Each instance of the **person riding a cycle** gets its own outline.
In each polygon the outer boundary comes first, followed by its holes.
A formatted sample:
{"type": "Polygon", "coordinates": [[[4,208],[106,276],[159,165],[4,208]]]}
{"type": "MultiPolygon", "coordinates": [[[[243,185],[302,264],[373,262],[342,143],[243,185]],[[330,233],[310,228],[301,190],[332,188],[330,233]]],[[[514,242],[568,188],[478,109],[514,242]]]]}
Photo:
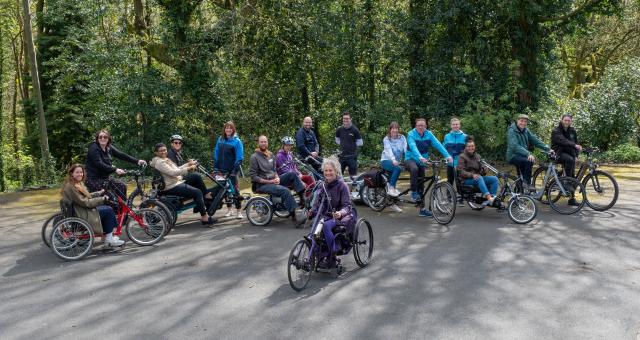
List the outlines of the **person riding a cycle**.
{"type": "Polygon", "coordinates": [[[507,147],[506,158],[509,163],[515,166],[523,177],[523,183],[525,191],[532,191],[531,185],[532,169],[535,159],[532,153],[529,151],[532,146],[537,147],[545,151],[550,151],[549,146],[542,142],[539,137],[532,133],[527,127],[529,120],[529,116],[525,114],[520,114],[515,123],[511,124],[507,133],[507,147]]]}
{"type": "Polygon", "coordinates": [[[314,185],[315,181],[312,175],[306,175],[301,173],[296,164],[293,157],[292,149],[295,142],[293,138],[289,136],[286,136],[281,139],[282,147],[276,155],[276,169],[279,176],[281,176],[287,173],[293,173],[297,175],[307,188],[314,185]]]}
{"type": "Polygon", "coordinates": [[[576,130],[572,126],[573,116],[569,114],[563,114],[557,127],[552,131],[551,138],[551,148],[556,152],[558,163],[562,164],[566,176],[575,177],[575,166],[577,157],[579,152],[582,151],[582,146],[578,144],[578,138],[576,130]]]}
{"type": "MultiPolygon", "coordinates": [[[[401,165],[404,160],[407,147],[407,139],[399,131],[400,128],[397,122],[394,121],[389,124],[387,135],[383,139],[383,149],[380,163],[382,168],[391,174],[386,190],[388,195],[395,197],[399,196],[400,192],[397,190],[396,185],[402,171],[401,165]]],[[[395,204],[391,204],[390,209],[396,212],[402,212],[402,209],[395,204]]]]}
{"type": "Polygon", "coordinates": [[[312,218],[319,214],[324,218],[323,234],[328,247],[332,254],[331,263],[328,264],[329,268],[339,261],[336,256],[335,253],[342,248],[335,236],[334,228],[337,226],[348,226],[353,222],[352,208],[349,189],[347,185],[340,176],[341,170],[339,162],[331,158],[325,158],[322,165],[322,169],[324,177],[326,192],[325,194],[324,189],[319,187],[316,189],[319,195],[324,195],[328,195],[327,199],[323,200],[319,197],[315,199],[315,203],[308,213],[308,217],[312,218]],[[321,207],[319,203],[325,202],[321,207]]]}
{"type": "Polygon", "coordinates": [[[211,216],[207,217],[207,211],[204,200],[206,195],[210,198],[211,196],[206,187],[201,176],[187,176],[189,172],[197,169],[197,162],[193,160],[189,161],[181,166],[178,166],[168,158],[166,145],[162,143],[157,143],[154,148],[155,156],[151,161],[150,165],[160,172],[164,181],[164,185],[163,194],[174,195],[193,199],[196,205],[195,211],[200,213],[201,217],[200,221],[204,225],[216,223],[216,219],[211,216]]]}
{"type": "Polygon", "coordinates": [[[69,167],[61,192],[63,199],[64,200],[73,204],[75,216],[88,222],[91,226],[95,233],[105,235],[105,244],[109,247],[119,247],[126,243],[113,234],[113,230],[118,224],[112,207],[105,204],[109,199],[104,189],[90,193],[83,182],[85,178],[85,168],[80,164],[74,164],[69,167]]]}
{"type": "Polygon", "coordinates": [[[459,155],[457,167],[459,179],[462,185],[472,185],[478,187],[485,198],[483,205],[493,205],[495,196],[497,193],[499,182],[497,176],[487,176],[485,167],[483,165],[481,156],[477,153],[475,143],[473,137],[468,136],[465,145],[464,151],[459,155]]]}
{"type": "Polygon", "coordinates": [[[109,132],[105,130],[100,130],[95,137],[95,141],[89,145],[85,164],[86,174],[86,186],[91,191],[98,191],[105,188],[107,183],[118,188],[117,192],[123,194],[123,199],[127,200],[126,193],[127,189],[125,183],[117,179],[112,178],[110,174],[124,175],[126,171],[117,167],[112,164],[113,157],[135,164],[142,166],[146,166],[146,161],[141,159],[137,159],[117,149],[112,143],[112,138],[109,132]]]}
{"type": "MultiPolygon", "coordinates": [[[[420,180],[425,176],[425,165],[428,161],[430,147],[435,147],[446,159],[448,163],[452,163],[453,159],[444,147],[440,142],[427,127],[426,119],[422,118],[418,118],[415,122],[415,128],[408,133],[408,149],[405,156],[405,167],[410,171],[410,182],[412,194],[412,198],[415,202],[420,199],[421,193],[424,189],[423,185],[420,180]]],[[[419,216],[426,217],[432,216],[432,213],[426,208],[419,209],[419,216]]]]}

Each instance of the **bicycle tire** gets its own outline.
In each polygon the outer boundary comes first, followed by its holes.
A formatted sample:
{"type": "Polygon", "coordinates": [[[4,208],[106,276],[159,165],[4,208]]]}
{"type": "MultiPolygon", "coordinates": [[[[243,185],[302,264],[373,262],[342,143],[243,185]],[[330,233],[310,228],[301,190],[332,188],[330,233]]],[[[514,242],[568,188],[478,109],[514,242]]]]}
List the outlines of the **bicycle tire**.
{"type": "Polygon", "coordinates": [[[148,199],[144,201],[138,206],[141,208],[146,208],[155,210],[161,213],[167,222],[167,226],[165,231],[165,235],[169,233],[175,225],[176,220],[174,220],[174,216],[173,212],[166,204],[159,200],[155,199],[148,199]]]}
{"type": "Polygon", "coordinates": [[[619,187],[617,182],[613,176],[607,172],[601,170],[597,170],[592,174],[587,174],[582,182],[586,195],[586,204],[592,209],[598,211],[604,211],[609,209],[614,206],[617,201],[619,193],[619,187]],[[607,186],[603,186],[600,178],[609,180],[611,183],[611,187],[613,191],[613,196],[609,202],[605,204],[598,204],[593,202],[593,195],[600,194],[605,191],[607,186]],[[589,199],[591,195],[592,199],[589,199]]]}
{"type": "Polygon", "coordinates": [[[373,211],[380,212],[387,206],[388,198],[385,188],[381,187],[372,188],[367,186],[364,190],[364,194],[366,198],[365,200],[367,204],[373,211]]]}
{"type": "Polygon", "coordinates": [[[309,241],[305,239],[301,239],[296,242],[290,253],[288,258],[287,271],[288,280],[291,287],[298,292],[304,289],[307,285],[313,271],[313,262],[309,252],[311,245],[309,241]]]}
{"type": "Polygon", "coordinates": [[[41,237],[43,242],[46,246],[50,248],[49,238],[50,236],[51,231],[54,225],[64,217],[62,213],[55,213],[45,220],[45,221],[42,226],[41,233],[41,237]]]}
{"type": "Polygon", "coordinates": [[[586,197],[583,185],[576,179],[571,177],[559,176],[557,181],[552,181],[546,191],[546,194],[550,205],[553,210],[561,214],[568,215],[573,214],[581,210],[584,205],[585,205],[586,197]],[[572,205],[569,203],[571,199],[575,200],[576,205],[572,205]],[[561,186],[567,194],[565,195],[562,194],[561,186]]]}
{"type": "Polygon", "coordinates": [[[537,215],[538,210],[536,205],[535,200],[528,196],[518,195],[511,198],[508,204],[508,213],[509,217],[514,223],[521,224],[526,224],[532,221],[537,215]]]}
{"type": "Polygon", "coordinates": [[[54,225],[49,236],[49,242],[52,250],[57,256],[66,261],[74,261],[82,259],[91,252],[93,246],[94,236],[92,228],[87,221],[73,217],[68,218],[63,218],[54,225]]]}
{"type": "Polygon", "coordinates": [[[354,258],[357,265],[362,268],[366,266],[370,263],[373,254],[374,244],[374,238],[371,224],[365,218],[359,218],[354,229],[354,237],[353,246],[354,258]]]}
{"type": "Polygon", "coordinates": [[[152,209],[144,208],[137,211],[135,214],[142,218],[144,225],[140,225],[135,219],[130,219],[125,228],[127,236],[133,242],[141,246],[148,246],[156,244],[163,239],[166,232],[166,228],[168,223],[161,213],[152,209]]]}
{"type": "Polygon", "coordinates": [[[549,183],[545,187],[544,182],[544,178],[548,167],[545,165],[540,165],[535,171],[532,176],[532,182],[536,190],[542,190],[542,195],[539,199],[540,202],[544,204],[549,204],[548,199],[546,193],[549,183]]]}
{"type": "Polygon", "coordinates": [[[443,225],[450,223],[454,219],[457,203],[457,197],[452,185],[445,181],[437,183],[432,190],[431,194],[430,205],[431,211],[436,222],[443,225]]]}

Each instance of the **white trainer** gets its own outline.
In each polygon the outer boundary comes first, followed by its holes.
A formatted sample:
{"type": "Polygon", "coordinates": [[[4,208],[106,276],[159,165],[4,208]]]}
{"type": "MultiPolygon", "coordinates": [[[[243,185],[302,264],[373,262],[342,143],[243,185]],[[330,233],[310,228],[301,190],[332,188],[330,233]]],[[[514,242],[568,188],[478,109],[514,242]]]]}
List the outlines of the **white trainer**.
{"type": "Polygon", "coordinates": [[[225,214],[225,217],[229,217],[233,216],[233,212],[231,210],[227,210],[229,211],[225,214]]]}
{"type": "Polygon", "coordinates": [[[238,210],[236,215],[236,219],[243,219],[243,215],[241,211],[242,210],[238,210]]]}
{"type": "Polygon", "coordinates": [[[109,247],[119,247],[123,245],[124,245],[125,241],[119,239],[115,237],[110,237],[112,238],[107,238],[105,241],[105,245],[109,247]]]}
{"type": "Polygon", "coordinates": [[[398,212],[399,213],[403,211],[400,207],[395,204],[391,204],[393,205],[389,206],[389,209],[395,212],[398,212]]]}

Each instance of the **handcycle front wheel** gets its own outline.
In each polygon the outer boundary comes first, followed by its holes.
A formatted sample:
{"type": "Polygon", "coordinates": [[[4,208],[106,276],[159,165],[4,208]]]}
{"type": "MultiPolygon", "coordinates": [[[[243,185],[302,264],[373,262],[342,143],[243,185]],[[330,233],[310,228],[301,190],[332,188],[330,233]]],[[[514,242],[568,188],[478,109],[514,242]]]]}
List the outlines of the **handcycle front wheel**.
{"type": "Polygon", "coordinates": [[[273,207],[271,202],[267,199],[263,197],[258,197],[251,198],[245,207],[246,214],[247,218],[252,225],[257,226],[264,226],[270,223],[273,217],[273,207]]]}
{"type": "Polygon", "coordinates": [[[155,210],[148,208],[143,208],[136,212],[136,214],[139,218],[140,222],[136,219],[130,219],[125,227],[127,235],[131,241],[141,246],[147,246],[155,244],[164,238],[164,237],[168,223],[162,214],[155,210]]]}
{"type": "Polygon", "coordinates": [[[451,222],[455,216],[457,196],[452,186],[447,182],[439,182],[434,187],[431,193],[430,208],[436,222],[440,224],[445,225],[451,222]]]}
{"type": "Polygon", "coordinates": [[[43,242],[46,246],[50,248],[50,244],[49,239],[53,226],[64,217],[62,213],[55,213],[46,219],[42,226],[41,233],[41,237],[43,242]]]}
{"type": "Polygon", "coordinates": [[[90,253],[93,245],[94,235],[91,226],[84,220],[73,217],[68,218],[64,218],[55,223],[49,236],[49,243],[53,252],[59,257],[66,261],[75,261],[81,259],[90,253]]]}
{"type": "Polygon", "coordinates": [[[546,191],[547,198],[552,209],[561,214],[569,215],[580,211],[585,204],[586,198],[584,187],[582,185],[576,178],[562,176],[557,179],[552,181],[546,191]]]}
{"type": "Polygon", "coordinates": [[[372,257],[374,244],[374,238],[372,228],[369,222],[365,218],[360,218],[356,223],[354,230],[354,244],[353,248],[355,262],[360,268],[367,266],[370,262],[372,257]]]}
{"type": "Polygon", "coordinates": [[[604,211],[609,209],[614,206],[617,201],[619,192],[618,183],[612,175],[604,171],[597,170],[592,174],[587,174],[583,180],[582,183],[584,187],[586,196],[586,204],[595,211],[604,211]]]}
{"type": "Polygon", "coordinates": [[[508,213],[509,217],[514,223],[521,224],[526,224],[532,221],[537,215],[537,206],[534,199],[528,196],[521,195],[517,195],[512,197],[509,201],[508,206],[508,213]]]}
{"type": "Polygon", "coordinates": [[[288,259],[287,272],[290,285],[295,291],[301,291],[307,286],[314,268],[314,266],[310,251],[311,246],[310,241],[303,239],[297,241],[291,251],[288,259]]]}

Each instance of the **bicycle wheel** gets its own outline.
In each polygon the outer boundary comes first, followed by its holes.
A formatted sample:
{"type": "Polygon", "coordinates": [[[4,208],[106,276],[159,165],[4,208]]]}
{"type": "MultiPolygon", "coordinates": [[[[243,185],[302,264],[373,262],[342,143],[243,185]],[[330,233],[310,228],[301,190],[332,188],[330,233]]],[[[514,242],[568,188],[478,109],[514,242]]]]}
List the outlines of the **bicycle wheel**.
{"type": "Polygon", "coordinates": [[[430,203],[432,214],[437,223],[445,225],[451,222],[455,215],[457,196],[452,186],[447,182],[440,182],[435,185],[432,191],[430,203]]]}
{"type": "Polygon", "coordinates": [[[273,210],[271,202],[267,199],[263,197],[255,197],[250,199],[245,208],[247,218],[253,226],[264,226],[270,223],[273,217],[273,210]]]}
{"type": "Polygon", "coordinates": [[[295,291],[301,291],[306,287],[310,279],[313,268],[313,262],[310,250],[311,245],[309,240],[303,239],[297,241],[291,251],[288,259],[287,272],[290,285],[295,291]]]}
{"type": "Polygon", "coordinates": [[[126,229],[126,233],[130,240],[141,246],[147,246],[155,244],[160,241],[164,237],[168,223],[160,212],[147,208],[142,208],[136,214],[140,220],[134,219],[130,219],[125,228],[126,229]]]}
{"type": "Polygon", "coordinates": [[[614,177],[605,171],[597,170],[593,174],[589,174],[584,178],[582,183],[585,190],[586,200],[586,204],[594,210],[599,211],[604,211],[609,209],[614,206],[617,201],[619,192],[618,184],[614,177]]]}
{"type": "Polygon", "coordinates": [[[59,257],[66,261],[72,261],[79,260],[89,254],[92,248],[94,236],[91,226],[85,221],[80,218],[63,218],[54,225],[49,236],[49,243],[53,252],[59,257]]]}
{"type": "Polygon", "coordinates": [[[547,169],[547,165],[540,165],[535,171],[532,176],[532,182],[536,190],[537,191],[542,190],[544,194],[540,197],[539,201],[544,204],[549,204],[545,186],[544,179],[547,169]]]}
{"type": "Polygon", "coordinates": [[[143,194],[137,187],[131,193],[127,199],[126,203],[129,208],[136,209],[140,206],[136,204],[136,200],[139,196],[141,203],[144,199],[143,194]]]}
{"type": "Polygon", "coordinates": [[[167,226],[165,231],[165,235],[169,233],[172,229],[176,222],[173,218],[173,213],[171,209],[166,205],[160,201],[156,199],[148,199],[140,203],[139,207],[144,208],[151,209],[161,213],[167,223],[167,226]]]}
{"type": "Polygon", "coordinates": [[[530,222],[536,217],[537,213],[537,206],[535,202],[532,198],[528,196],[516,195],[510,199],[508,206],[508,214],[510,218],[514,223],[521,224],[525,224],[530,222]]]}
{"type": "Polygon", "coordinates": [[[585,203],[585,195],[584,188],[578,180],[574,178],[562,176],[558,178],[558,181],[552,181],[547,189],[546,194],[552,209],[561,214],[565,214],[567,215],[575,213],[581,210],[585,203]]]}
{"type": "Polygon", "coordinates": [[[374,238],[371,225],[365,218],[359,218],[354,229],[354,245],[353,249],[354,253],[354,258],[358,266],[362,268],[366,266],[370,263],[372,256],[374,244],[374,238]]]}
{"type": "Polygon", "coordinates": [[[41,236],[42,240],[47,247],[50,247],[49,239],[51,231],[54,225],[64,217],[62,213],[56,213],[51,216],[43,223],[41,231],[41,236]]]}
{"type": "Polygon", "coordinates": [[[365,198],[365,202],[373,211],[379,212],[383,210],[387,205],[388,198],[386,192],[385,188],[380,187],[374,188],[369,187],[365,187],[363,192],[365,198]]]}

